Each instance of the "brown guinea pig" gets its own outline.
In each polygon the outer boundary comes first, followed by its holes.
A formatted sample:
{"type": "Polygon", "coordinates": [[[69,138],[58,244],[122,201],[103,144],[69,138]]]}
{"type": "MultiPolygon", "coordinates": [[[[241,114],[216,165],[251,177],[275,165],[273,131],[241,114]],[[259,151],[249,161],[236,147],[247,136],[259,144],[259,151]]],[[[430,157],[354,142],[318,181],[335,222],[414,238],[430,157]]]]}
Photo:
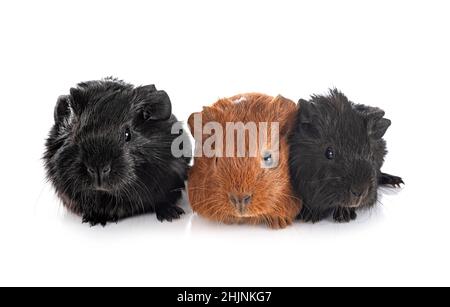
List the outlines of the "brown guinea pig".
{"type": "Polygon", "coordinates": [[[295,103],[281,96],[273,97],[261,94],[246,94],[220,100],[210,107],[205,107],[202,112],[192,114],[189,119],[189,126],[196,141],[196,151],[194,165],[190,171],[188,183],[189,198],[193,210],[202,216],[215,221],[228,224],[265,224],[274,229],[284,228],[291,224],[301,210],[301,201],[293,195],[289,178],[287,137],[297,109],[295,103]]]}

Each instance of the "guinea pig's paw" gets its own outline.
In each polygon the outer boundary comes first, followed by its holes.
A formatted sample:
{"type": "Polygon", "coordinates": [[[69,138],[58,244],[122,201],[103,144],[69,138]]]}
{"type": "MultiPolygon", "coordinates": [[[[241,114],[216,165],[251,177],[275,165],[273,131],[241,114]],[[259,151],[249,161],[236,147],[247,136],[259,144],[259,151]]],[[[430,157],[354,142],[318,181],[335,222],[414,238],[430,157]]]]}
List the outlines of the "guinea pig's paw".
{"type": "Polygon", "coordinates": [[[168,221],[171,222],[176,219],[178,219],[185,213],[183,209],[175,205],[163,204],[157,206],[155,210],[157,218],[160,222],[168,221]]]}
{"type": "Polygon", "coordinates": [[[379,183],[382,185],[390,185],[396,188],[400,188],[400,185],[405,183],[404,182],[401,177],[396,176],[384,173],[382,173],[380,179],[379,178],[379,183]]]}
{"type": "Polygon", "coordinates": [[[235,219],[237,218],[226,217],[224,218],[222,218],[220,222],[225,225],[232,225],[239,224],[239,220],[235,219]]]}
{"type": "Polygon", "coordinates": [[[92,227],[99,225],[99,224],[103,226],[103,227],[106,226],[106,225],[108,221],[104,218],[98,216],[90,215],[84,215],[82,221],[82,222],[87,224],[87,223],[92,227]]]}
{"type": "Polygon", "coordinates": [[[84,213],[82,219],[83,223],[88,223],[92,227],[99,225],[103,226],[104,227],[109,223],[117,223],[120,219],[118,215],[116,214],[110,213],[112,214],[108,214],[105,212],[91,212],[87,213],[84,213]]]}
{"type": "Polygon", "coordinates": [[[311,222],[314,223],[318,222],[319,220],[312,210],[311,210],[304,206],[301,211],[297,218],[298,219],[307,223],[311,222]]]}
{"type": "Polygon", "coordinates": [[[269,227],[275,230],[278,230],[283,229],[291,225],[292,223],[293,222],[289,219],[284,217],[269,217],[271,218],[267,218],[266,223],[269,227]]]}
{"type": "Polygon", "coordinates": [[[344,208],[340,207],[335,210],[333,214],[333,218],[336,222],[343,223],[347,223],[357,218],[357,214],[355,209],[353,208],[344,208]]]}

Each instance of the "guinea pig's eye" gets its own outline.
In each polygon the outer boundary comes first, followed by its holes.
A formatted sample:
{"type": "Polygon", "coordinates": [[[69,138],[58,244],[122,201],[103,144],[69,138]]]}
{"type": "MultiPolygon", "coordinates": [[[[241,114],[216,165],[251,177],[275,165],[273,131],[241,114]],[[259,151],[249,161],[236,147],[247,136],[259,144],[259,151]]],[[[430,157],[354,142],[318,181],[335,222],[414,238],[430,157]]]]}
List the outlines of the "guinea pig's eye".
{"type": "Polygon", "coordinates": [[[270,168],[273,164],[274,162],[272,154],[269,152],[268,152],[264,154],[263,157],[264,164],[265,166],[270,168]]]}
{"type": "Polygon", "coordinates": [[[325,155],[327,159],[332,160],[335,158],[335,153],[333,148],[329,147],[326,150],[325,155]]]}
{"type": "Polygon", "coordinates": [[[125,140],[126,142],[130,142],[132,138],[132,136],[131,132],[129,128],[128,127],[125,131],[125,140]]]}

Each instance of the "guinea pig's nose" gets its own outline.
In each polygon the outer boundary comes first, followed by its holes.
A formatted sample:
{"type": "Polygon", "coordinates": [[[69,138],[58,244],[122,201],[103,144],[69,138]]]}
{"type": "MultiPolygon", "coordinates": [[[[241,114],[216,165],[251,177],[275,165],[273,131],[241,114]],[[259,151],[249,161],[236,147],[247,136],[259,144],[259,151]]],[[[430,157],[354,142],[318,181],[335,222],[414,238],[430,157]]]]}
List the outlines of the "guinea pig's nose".
{"type": "Polygon", "coordinates": [[[104,176],[108,175],[111,171],[111,167],[112,166],[108,165],[101,168],[99,167],[94,168],[92,167],[87,167],[87,169],[88,173],[92,176],[98,176],[96,175],[104,176]]]}
{"type": "Polygon", "coordinates": [[[252,195],[250,194],[246,194],[230,193],[229,196],[230,202],[236,207],[241,210],[246,208],[251,202],[252,200],[252,195]]]}
{"type": "Polygon", "coordinates": [[[364,194],[364,190],[362,189],[357,188],[353,187],[350,190],[351,195],[355,197],[360,197],[364,194]]]}
{"type": "Polygon", "coordinates": [[[95,177],[97,174],[97,172],[94,168],[90,167],[86,167],[87,171],[88,172],[90,176],[95,177]]]}
{"type": "Polygon", "coordinates": [[[111,166],[109,165],[105,166],[104,166],[102,170],[103,176],[109,175],[109,174],[111,171],[111,166]]]}
{"type": "Polygon", "coordinates": [[[87,171],[88,173],[95,182],[96,186],[101,187],[106,177],[108,177],[111,172],[111,164],[110,166],[109,164],[102,167],[96,167],[86,166],[87,171]]]}

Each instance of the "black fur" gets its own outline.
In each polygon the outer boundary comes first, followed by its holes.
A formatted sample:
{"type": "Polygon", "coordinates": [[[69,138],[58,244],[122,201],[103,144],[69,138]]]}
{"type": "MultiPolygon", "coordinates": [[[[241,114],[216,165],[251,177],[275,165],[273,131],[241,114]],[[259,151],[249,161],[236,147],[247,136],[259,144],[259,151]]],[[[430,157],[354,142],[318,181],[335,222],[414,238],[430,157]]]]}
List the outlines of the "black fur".
{"type": "Polygon", "coordinates": [[[176,116],[172,115],[170,99],[164,91],[157,91],[154,85],[137,87],[109,77],[105,80],[85,82],[70,90],[70,95],[60,97],[55,108],[55,123],[47,140],[44,158],[47,175],[63,202],[69,209],[83,217],[83,221],[93,225],[114,222],[134,215],[155,212],[160,221],[179,218],[184,211],[176,205],[184,190],[190,158],[175,158],[171,152],[172,141],[180,135],[171,133],[172,126],[177,122],[176,116]]]}
{"type": "Polygon", "coordinates": [[[384,118],[384,111],[377,108],[351,103],[339,90],[331,90],[329,95],[325,96],[313,95],[310,101],[300,100],[299,108],[294,127],[289,139],[290,147],[290,170],[292,183],[294,190],[303,201],[303,209],[299,217],[306,221],[316,222],[331,216],[338,222],[348,222],[357,218],[357,209],[371,207],[377,202],[377,191],[379,184],[397,186],[403,182],[401,178],[382,173],[381,170],[387,150],[383,137],[391,122],[384,118]]]}

